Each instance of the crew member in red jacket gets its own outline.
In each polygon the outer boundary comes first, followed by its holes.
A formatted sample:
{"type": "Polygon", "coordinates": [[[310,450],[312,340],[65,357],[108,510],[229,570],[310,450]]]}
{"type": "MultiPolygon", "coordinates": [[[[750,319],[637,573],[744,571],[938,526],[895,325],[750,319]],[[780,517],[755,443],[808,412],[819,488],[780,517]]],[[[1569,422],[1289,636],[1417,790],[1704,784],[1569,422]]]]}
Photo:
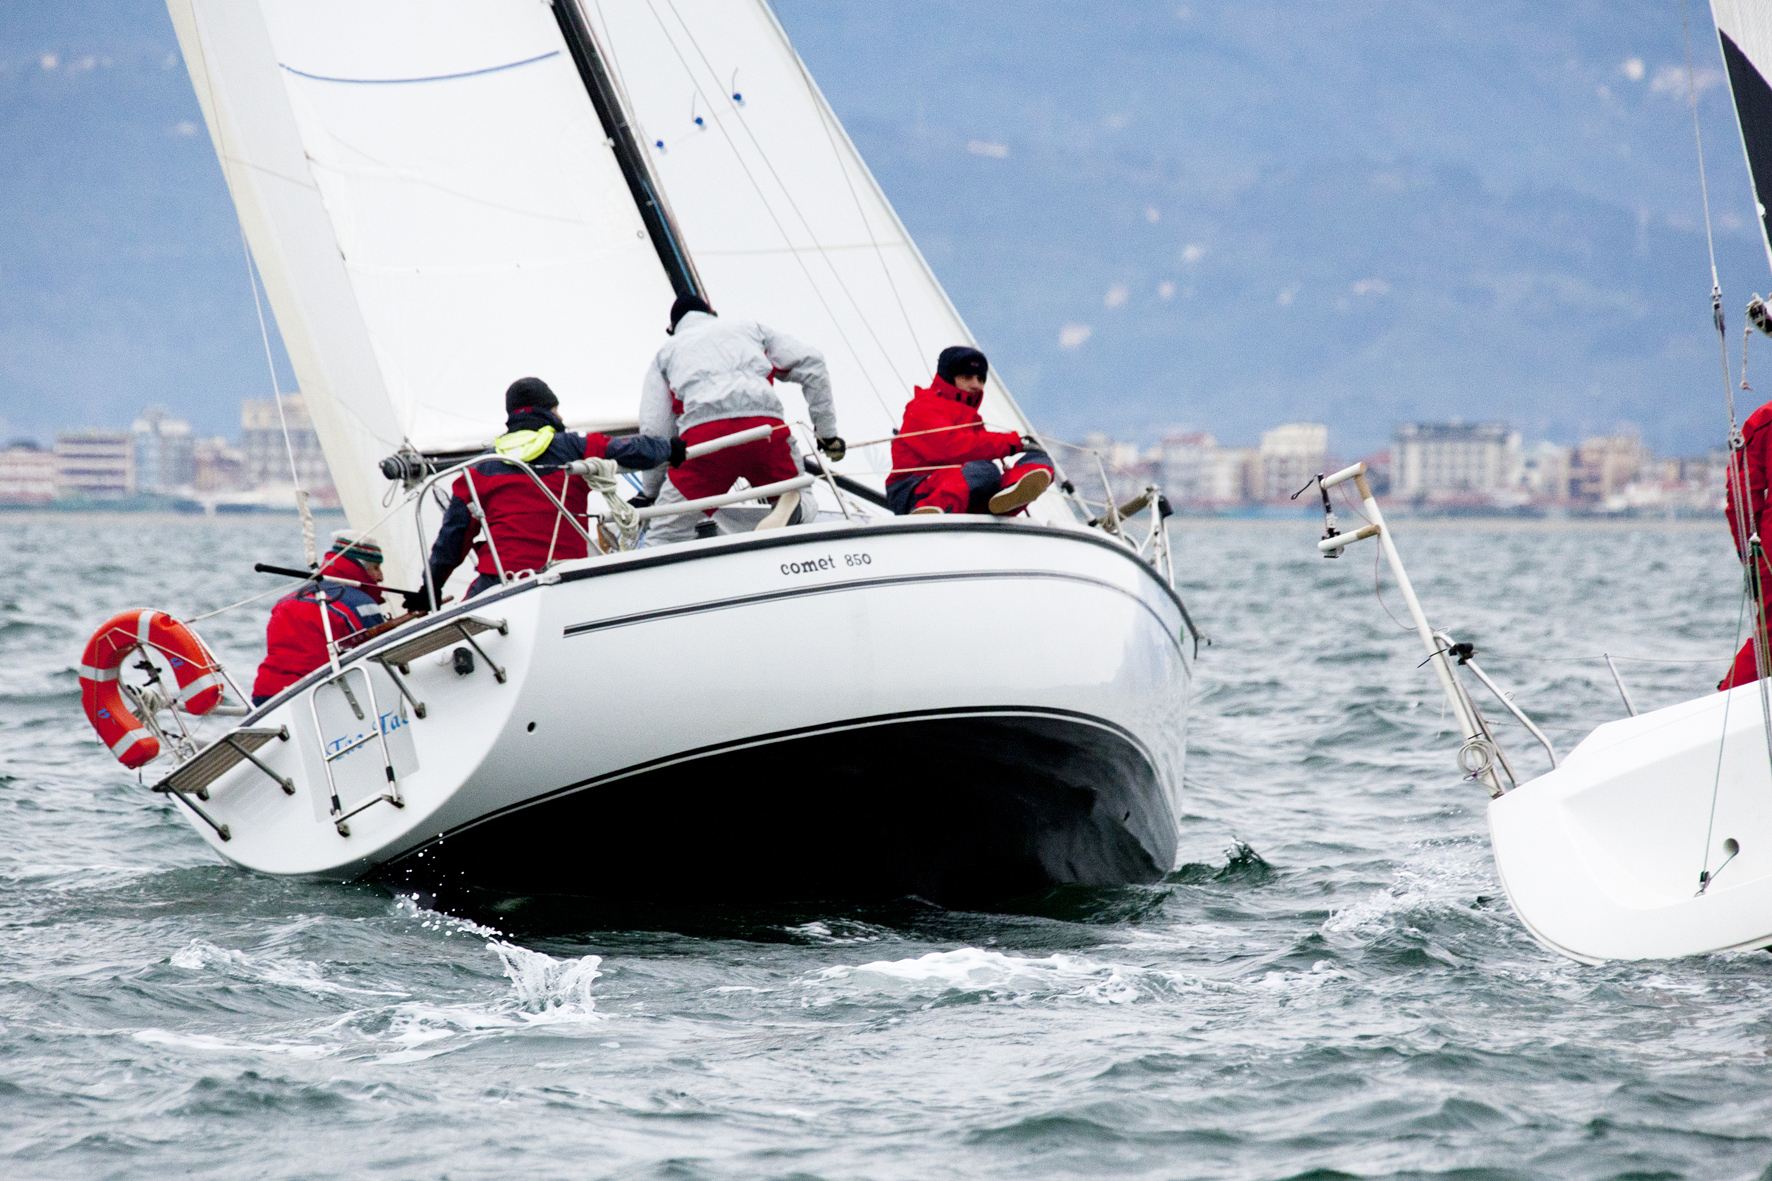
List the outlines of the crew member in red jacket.
{"type": "MultiPolygon", "coordinates": [[[[1731,461],[1726,512],[1739,557],[1746,563],[1751,538],[1757,532],[1762,542],[1762,557],[1759,571],[1762,595],[1761,619],[1772,617],[1772,566],[1768,565],[1764,552],[1772,550],[1772,457],[1772,403],[1767,403],[1751,414],[1743,425],[1743,445],[1731,461]],[[1742,519],[1738,502],[1745,498],[1746,520],[1742,519]]],[[[1730,672],[1719,685],[1720,691],[1751,683],[1759,678],[1752,636],[1738,652],[1730,672]]]]}
{"type": "Polygon", "coordinates": [[[1050,458],[1035,441],[1017,433],[986,431],[978,411],[988,375],[988,361],[983,353],[972,347],[953,346],[939,354],[936,374],[928,388],[917,388],[904,413],[902,426],[892,443],[893,469],[887,480],[888,503],[897,514],[948,513],[984,513],[1009,516],[1021,511],[1049,487],[1054,471],[1050,458]],[[1004,472],[996,462],[1018,454],[1022,457],[1004,472]]]}
{"type": "MultiPolygon", "coordinates": [[[[451,500],[429,558],[429,584],[440,597],[443,584],[467,556],[485,528],[492,544],[478,543],[478,576],[466,592],[471,597],[521,573],[541,571],[551,562],[588,556],[586,538],[562,516],[555,503],[522,468],[499,457],[476,464],[453,483],[451,500]]],[[[528,377],[514,382],[506,391],[507,433],[495,441],[495,452],[528,463],[552,493],[587,533],[588,486],[583,479],[571,478],[558,468],[582,458],[608,458],[632,470],[648,470],[669,463],[673,468],[684,461],[683,440],[640,435],[611,439],[601,434],[568,432],[557,412],[558,398],[540,378],[528,377]]],[[[408,609],[428,610],[428,593],[408,597],[408,609]]]]}
{"type": "Polygon", "coordinates": [[[258,706],[329,661],[328,632],[333,642],[383,622],[380,593],[353,584],[379,584],[382,580],[382,549],[373,537],[347,530],[334,533],[330,551],[321,563],[320,572],[349,582],[323,578],[319,583],[309,582],[274,605],[267,630],[267,655],[258,670],[252,693],[253,704],[258,706]]]}

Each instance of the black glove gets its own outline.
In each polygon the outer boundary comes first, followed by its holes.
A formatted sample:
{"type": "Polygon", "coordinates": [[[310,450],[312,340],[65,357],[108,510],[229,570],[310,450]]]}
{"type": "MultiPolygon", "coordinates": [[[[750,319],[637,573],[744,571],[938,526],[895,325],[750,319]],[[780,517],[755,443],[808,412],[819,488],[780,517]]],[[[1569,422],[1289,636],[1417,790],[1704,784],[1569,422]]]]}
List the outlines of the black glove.
{"type": "Polygon", "coordinates": [[[402,597],[403,605],[406,611],[421,614],[427,613],[431,608],[428,580],[419,590],[405,593],[402,597]]]}
{"type": "Polygon", "coordinates": [[[650,507],[655,503],[656,498],[642,494],[638,494],[628,499],[628,503],[636,509],[650,507]]]}
{"type": "Polygon", "coordinates": [[[1039,440],[1032,436],[1024,434],[1021,438],[1021,449],[1023,452],[1032,451],[1045,451],[1039,440]]]}
{"type": "Polygon", "coordinates": [[[669,467],[674,468],[679,467],[686,459],[687,446],[681,437],[673,437],[670,441],[669,467]]]}
{"type": "Polygon", "coordinates": [[[818,448],[833,462],[839,462],[846,456],[846,443],[839,435],[817,439],[818,448]]]}

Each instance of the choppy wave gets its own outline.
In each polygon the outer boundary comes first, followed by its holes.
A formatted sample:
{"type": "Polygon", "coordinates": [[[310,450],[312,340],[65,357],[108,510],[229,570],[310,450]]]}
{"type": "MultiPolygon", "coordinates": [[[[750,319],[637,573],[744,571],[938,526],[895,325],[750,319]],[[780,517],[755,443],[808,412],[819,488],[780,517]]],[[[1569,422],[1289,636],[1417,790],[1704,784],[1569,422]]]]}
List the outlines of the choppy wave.
{"type": "MultiPolygon", "coordinates": [[[[366,887],[271,881],[221,866],[181,817],[103,754],[71,713],[70,648],[122,601],[196,612],[263,589],[247,561],[182,571],[148,559],[168,549],[292,561],[295,533],[283,522],[167,522],[125,538],[101,578],[84,568],[100,540],[71,517],[51,529],[0,520],[41,601],[0,635],[0,1170],[18,1178],[100,1175],[780,1177],[1740,1177],[1765,1175],[1772,955],[1586,969],[1541,951],[1509,914],[1489,862],[1482,795],[1458,776],[1431,680],[1373,600],[1369,568],[1314,559],[1308,525],[1186,526],[1178,532],[1190,608],[1216,640],[1202,655],[1178,868],[1154,886],[1049,890],[1007,914],[948,912],[914,900],[872,907],[642,908],[580,931],[559,899],[474,922],[366,887]]],[[[1705,691],[1716,669],[1674,662],[1728,654],[1736,577],[1721,530],[1408,528],[1405,551],[1435,621],[1477,640],[1490,670],[1562,741],[1620,712],[1605,666],[1558,660],[1633,644],[1631,689],[1651,707],[1705,691]]],[[[251,668],[265,617],[257,609],[202,625],[233,669],[251,668]]]]}

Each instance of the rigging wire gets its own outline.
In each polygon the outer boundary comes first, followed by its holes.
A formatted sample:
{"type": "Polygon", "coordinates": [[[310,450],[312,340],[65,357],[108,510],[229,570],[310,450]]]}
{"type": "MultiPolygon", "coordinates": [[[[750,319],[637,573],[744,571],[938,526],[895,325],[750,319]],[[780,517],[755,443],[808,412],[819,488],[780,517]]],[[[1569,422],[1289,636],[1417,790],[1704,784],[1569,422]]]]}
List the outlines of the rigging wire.
{"type": "MultiPolygon", "coordinates": [[[[710,114],[752,186],[771,218],[821,304],[831,317],[834,326],[853,356],[860,360],[859,353],[808,267],[802,251],[795,247],[793,240],[775,209],[765,196],[762,188],[722,119],[717,105],[710,103],[710,114]]],[[[809,234],[822,255],[824,250],[809,222],[793,198],[791,189],[784,183],[748,126],[740,121],[764,165],[787,198],[788,204],[809,234]]],[[[700,91],[693,70],[664,23],[653,0],[647,0],[648,7],[690,81],[700,91]]],[[[671,0],[664,0],[684,29],[687,40],[710,73],[717,75],[697,39],[671,0]]],[[[864,314],[862,323],[899,381],[905,380],[864,314]]],[[[862,371],[883,412],[890,419],[893,413],[865,364],[862,371]]],[[[840,289],[856,311],[860,312],[861,306],[832,265],[832,272],[840,289]]],[[[831,265],[829,259],[825,258],[827,265],[831,265]]]]}
{"type": "MultiPolygon", "coordinates": [[[[782,33],[783,41],[789,41],[789,50],[807,91],[819,113],[820,122],[840,171],[843,175],[867,238],[873,244],[876,256],[910,336],[913,347],[920,355],[927,355],[886,259],[883,247],[872,230],[856,186],[837,143],[833,126],[835,119],[797,50],[792,47],[773,5],[767,4],[771,16],[782,33]]],[[[898,229],[905,243],[909,245],[909,236],[900,223],[898,229]]]]}
{"type": "MultiPolygon", "coordinates": [[[[293,446],[284,410],[266,323],[259,294],[259,281],[243,222],[236,206],[236,224],[240,234],[249,283],[252,291],[276,405],[294,485],[297,510],[301,523],[306,561],[311,567],[319,564],[314,524],[308,502],[308,493],[303,487],[294,457],[293,446]]],[[[202,68],[204,90],[208,98],[207,118],[214,121],[219,136],[223,134],[219,108],[212,81],[212,72],[203,34],[202,21],[197,6],[192,6],[191,12],[202,68]]],[[[218,154],[223,158],[224,174],[233,188],[232,177],[227,175],[231,155],[222,149],[218,154]]]]}
{"type": "MultiPolygon", "coordinates": [[[[1708,883],[1709,867],[1709,856],[1714,828],[1714,822],[1720,790],[1720,781],[1726,743],[1728,715],[1732,702],[1732,694],[1724,693],[1722,732],[1719,740],[1717,764],[1713,779],[1713,786],[1707,822],[1707,832],[1704,844],[1700,880],[1702,886],[1708,883]]],[[[1744,595],[1738,616],[1736,644],[1738,650],[1748,602],[1744,595]]]]}
{"type": "Polygon", "coordinates": [[[318,551],[315,527],[308,501],[309,493],[303,486],[294,454],[292,438],[282,400],[266,323],[259,293],[259,280],[244,228],[240,225],[241,239],[268,367],[276,406],[295,492],[296,502],[302,530],[305,560],[310,567],[318,565],[318,551]]]}
{"type": "MultiPolygon", "coordinates": [[[[1734,539],[1743,564],[1744,598],[1751,598],[1754,618],[1752,635],[1763,729],[1768,761],[1772,764],[1772,690],[1766,679],[1772,672],[1772,653],[1769,648],[1763,586],[1759,585],[1764,574],[1761,538],[1749,514],[1750,501],[1742,433],[1738,424],[1727,349],[1727,336],[1717,269],[1690,36],[1687,0],[1681,0],[1682,32],[1686,60],[1689,104],[1692,116],[1712,284],[1711,297],[1713,323],[1717,333],[1728,423],[1729,475],[1726,484],[1731,507],[1735,509],[1734,539]]],[[[1726,741],[1728,705],[1726,701],[1722,733],[1719,737],[1719,760],[1710,804],[1713,819],[1719,793],[1723,745],[1726,741]]],[[[1704,865],[1707,874],[1710,835],[1707,831],[1704,865]]],[[[1745,343],[1743,353],[1743,383],[1745,387],[1745,343]]],[[[1701,885],[1709,879],[1701,876],[1701,885]]]]}
{"type": "Polygon", "coordinates": [[[188,624],[198,622],[226,613],[274,594],[282,592],[286,588],[282,585],[278,585],[247,598],[220,608],[182,620],[188,624]]]}

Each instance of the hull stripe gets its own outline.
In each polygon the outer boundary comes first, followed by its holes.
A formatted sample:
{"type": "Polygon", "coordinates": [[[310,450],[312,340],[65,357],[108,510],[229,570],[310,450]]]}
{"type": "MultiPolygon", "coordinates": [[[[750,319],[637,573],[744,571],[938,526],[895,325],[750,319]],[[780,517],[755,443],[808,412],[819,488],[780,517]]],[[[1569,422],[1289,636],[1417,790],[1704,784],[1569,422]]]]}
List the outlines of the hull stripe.
{"type": "Polygon", "coordinates": [[[951,582],[1001,580],[1053,580],[1080,583],[1124,595],[1143,606],[1157,620],[1165,635],[1182,651],[1180,632],[1170,633],[1168,623],[1146,600],[1118,585],[1099,579],[1066,572],[1031,570],[1005,570],[999,571],[950,572],[881,577],[792,587],[779,590],[654,610],[571,625],[564,629],[564,636],[571,637],[628,625],[815,595],[905,585],[951,582]]]}

